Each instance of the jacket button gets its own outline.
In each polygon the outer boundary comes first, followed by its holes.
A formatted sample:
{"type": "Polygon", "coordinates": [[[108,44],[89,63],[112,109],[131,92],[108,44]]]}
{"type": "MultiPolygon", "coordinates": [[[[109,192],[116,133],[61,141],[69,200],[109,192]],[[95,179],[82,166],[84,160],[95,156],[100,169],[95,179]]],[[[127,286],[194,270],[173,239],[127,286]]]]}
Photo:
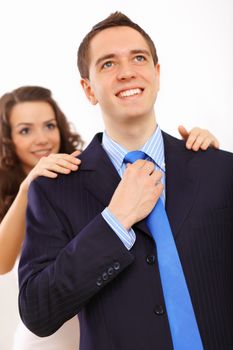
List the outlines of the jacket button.
{"type": "Polygon", "coordinates": [[[103,283],[103,281],[101,277],[98,277],[96,284],[99,288],[103,283]]]}
{"type": "Polygon", "coordinates": [[[152,255],[148,255],[147,254],[146,261],[149,265],[153,265],[155,262],[155,256],[151,254],[152,255]]]}
{"type": "Polygon", "coordinates": [[[120,263],[119,262],[115,262],[113,266],[114,270],[116,271],[120,269],[120,263]]]}
{"type": "Polygon", "coordinates": [[[163,315],[165,313],[164,309],[162,305],[156,305],[154,308],[154,313],[159,316],[163,315]]]}
{"type": "Polygon", "coordinates": [[[107,271],[109,276],[110,276],[114,273],[114,269],[111,267],[109,267],[107,271]]]}
{"type": "Polygon", "coordinates": [[[107,280],[109,276],[108,276],[107,272],[105,272],[102,274],[102,278],[105,282],[107,280]]]}

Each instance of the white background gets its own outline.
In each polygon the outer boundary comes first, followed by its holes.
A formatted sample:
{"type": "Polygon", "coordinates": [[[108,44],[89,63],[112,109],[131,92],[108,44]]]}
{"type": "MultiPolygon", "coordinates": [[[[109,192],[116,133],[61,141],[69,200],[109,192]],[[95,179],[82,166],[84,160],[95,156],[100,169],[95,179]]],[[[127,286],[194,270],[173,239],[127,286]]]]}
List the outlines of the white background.
{"type": "MultiPolygon", "coordinates": [[[[40,85],[50,88],[63,111],[83,137],[86,142],[90,141],[94,133],[103,129],[99,108],[89,104],[79,84],[80,79],[76,63],[76,53],[81,39],[94,24],[116,10],[122,11],[146,30],[155,42],[161,66],[161,89],[156,106],[157,119],[162,129],[178,137],[177,126],[182,123],[189,128],[197,125],[211,130],[219,139],[223,149],[233,151],[233,16],[233,0],[150,0],[139,1],[127,0],[90,1],[66,0],[0,0],[0,95],[22,85],[40,85]]],[[[10,342],[17,319],[17,287],[11,273],[0,278],[0,350],[10,350],[10,342]]]]}

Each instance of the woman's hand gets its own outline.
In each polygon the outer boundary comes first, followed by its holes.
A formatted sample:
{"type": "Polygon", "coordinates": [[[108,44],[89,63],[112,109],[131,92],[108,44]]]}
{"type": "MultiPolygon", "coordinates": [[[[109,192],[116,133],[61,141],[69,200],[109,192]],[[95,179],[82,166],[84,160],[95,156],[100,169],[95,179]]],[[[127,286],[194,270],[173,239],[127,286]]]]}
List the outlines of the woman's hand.
{"type": "Polygon", "coordinates": [[[25,179],[22,183],[21,186],[28,188],[30,184],[33,180],[39,176],[43,176],[51,178],[56,178],[60,172],[60,174],[68,174],[72,171],[77,171],[79,166],[81,162],[77,157],[81,152],[77,150],[70,154],[71,155],[62,153],[52,154],[46,157],[42,157],[35,166],[29,173],[25,179]]]}
{"type": "Polygon", "coordinates": [[[186,142],[186,147],[187,149],[191,149],[195,151],[197,151],[200,149],[205,150],[210,146],[214,147],[215,148],[219,148],[219,142],[215,137],[215,136],[205,129],[203,129],[196,127],[192,129],[191,129],[189,133],[184,126],[179,126],[178,129],[179,132],[182,137],[186,142]]]}

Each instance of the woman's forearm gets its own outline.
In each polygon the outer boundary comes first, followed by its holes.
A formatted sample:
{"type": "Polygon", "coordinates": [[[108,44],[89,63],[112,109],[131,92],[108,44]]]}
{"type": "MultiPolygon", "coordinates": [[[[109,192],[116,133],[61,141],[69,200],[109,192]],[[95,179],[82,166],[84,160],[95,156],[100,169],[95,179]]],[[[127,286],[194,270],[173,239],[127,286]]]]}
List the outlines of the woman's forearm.
{"type": "Polygon", "coordinates": [[[15,199],[4,218],[0,224],[0,274],[4,274],[8,272],[12,269],[19,254],[21,247],[25,234],[26,219],[25,218],[27,202],[28,185],[24,181],[20,187],[19,191],[15,199]]]}
{"type": "Polygon", "coordinates": [[[51,178],[56,178],[59,173],[64,174],[68,174],[72,171],[77,171],[78,165],[82,162],[75,157],[80,154],[80,151],[76,151],[71,154],[51,154],[47,157],[42,157],[33,169],[29,173],[21,184],[19,191],[15,199],[0,225],[0,275],[9,272],[13,267],[18,256],[25,236],[26,220],[27,195],[29,186],[32,181],[39,176],[45,176],[51,178]]]}

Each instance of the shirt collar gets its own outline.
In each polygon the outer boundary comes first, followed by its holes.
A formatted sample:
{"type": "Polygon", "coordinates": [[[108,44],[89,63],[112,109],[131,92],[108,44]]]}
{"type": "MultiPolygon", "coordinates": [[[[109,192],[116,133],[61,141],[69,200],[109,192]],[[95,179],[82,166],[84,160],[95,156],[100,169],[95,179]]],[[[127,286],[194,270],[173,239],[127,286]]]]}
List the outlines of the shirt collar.
{"type": "Polygon", "coordinates": [[[164,149],[164,144],[161,130],[159,126],[157,124],[157,127],[155,131],[150,138],[141,149],[141,151],[145,152],[157,165],[161,170],[165,172],[165,168],[164,149]]]}
{"type": "MultiPolygon", "coordinates": [[[[140,150],[144,152],[156,163],[159,168],[165,172],[164,153],[164,146],[163,139],[160,127],[158,125],[155,131],[150,138],[140,150]]],[[[107,153],[114,165],[118,172],[122,166],[124,157],[129,151],[113,140],[107,135],[106,131],[104,131],[103,136],[102,143],[103,147],[107,153]]]]}

